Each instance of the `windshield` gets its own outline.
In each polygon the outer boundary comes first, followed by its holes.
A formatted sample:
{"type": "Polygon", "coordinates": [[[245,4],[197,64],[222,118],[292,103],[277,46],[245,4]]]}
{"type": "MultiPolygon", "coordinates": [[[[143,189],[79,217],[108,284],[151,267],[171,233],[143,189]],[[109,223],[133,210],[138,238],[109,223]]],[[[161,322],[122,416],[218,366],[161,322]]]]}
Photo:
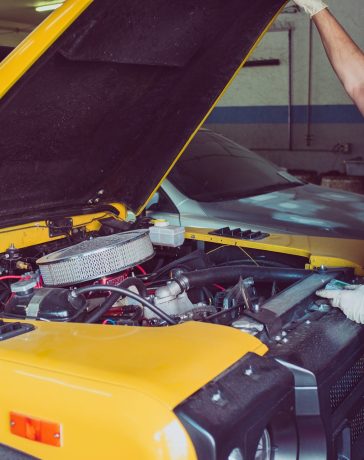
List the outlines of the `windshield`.
{"type": "Polygon", "coordinates": [[[281,171],[275,166],[258,155],[223,137],[208,131],[200,131],[174,167],[168,178],[179,190],[191,199],[209,202],[236,199],[300,185],[303,183],[286,173],[281,171]]]}

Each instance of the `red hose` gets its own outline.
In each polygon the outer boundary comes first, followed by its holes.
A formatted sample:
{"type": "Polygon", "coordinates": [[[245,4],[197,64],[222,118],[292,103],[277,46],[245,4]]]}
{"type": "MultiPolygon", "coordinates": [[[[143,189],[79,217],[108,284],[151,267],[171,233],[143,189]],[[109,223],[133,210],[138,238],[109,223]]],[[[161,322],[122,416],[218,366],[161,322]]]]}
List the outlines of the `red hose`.
{"type": "Polygon", "coordinates": [[[213,284],[213,286],[221,291],[225,291],[225,288],[218,284],[213,284]]]}
{"type": "Polygon", "coordinates": [[[136,267],[143,275],[147,275],[147,273],[144,268],[140,265],[137,265],[136,267]]]}
{"type": "Polygon", "coordinates": [[[0,277],[0,281],[13,279],[16,280],[26,280],[30,279],[30,276],[22,277],[24,276],[7,275],[9,276],[4,276],[0,277]]]}

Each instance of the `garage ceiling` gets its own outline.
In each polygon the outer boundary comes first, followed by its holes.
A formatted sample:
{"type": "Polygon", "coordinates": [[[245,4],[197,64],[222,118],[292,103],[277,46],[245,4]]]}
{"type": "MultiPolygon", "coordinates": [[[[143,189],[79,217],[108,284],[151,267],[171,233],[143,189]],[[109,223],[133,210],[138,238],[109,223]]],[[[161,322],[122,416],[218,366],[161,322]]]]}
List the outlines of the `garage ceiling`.
{"type": "Polygon", "coordinates": [[[49,13],[39,13],[35,11],[35,7],[47,4],[54,3],[59,3],[61,0],[51,0],[47,1],[33,0],[0,0],[0,20],[1,24],[8,23],[13,23],[35,25],[42,21],[49,13]]]}

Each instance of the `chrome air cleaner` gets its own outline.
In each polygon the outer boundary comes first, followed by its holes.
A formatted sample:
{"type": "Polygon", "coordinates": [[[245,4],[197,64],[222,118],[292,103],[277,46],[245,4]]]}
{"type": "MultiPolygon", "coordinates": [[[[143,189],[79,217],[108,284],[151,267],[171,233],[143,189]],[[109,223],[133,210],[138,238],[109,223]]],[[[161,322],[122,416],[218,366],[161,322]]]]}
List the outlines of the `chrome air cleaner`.
{"type": "Polygon", "coordinates": [[[49,254],[37,260],[45,286],[67,286],[77,284],[96,279],[119,272],[143,262],[154,255],[154,250],[149,236],[149,232],[144,230],[137,230],[88,240],[80,243],[49,254]]]}

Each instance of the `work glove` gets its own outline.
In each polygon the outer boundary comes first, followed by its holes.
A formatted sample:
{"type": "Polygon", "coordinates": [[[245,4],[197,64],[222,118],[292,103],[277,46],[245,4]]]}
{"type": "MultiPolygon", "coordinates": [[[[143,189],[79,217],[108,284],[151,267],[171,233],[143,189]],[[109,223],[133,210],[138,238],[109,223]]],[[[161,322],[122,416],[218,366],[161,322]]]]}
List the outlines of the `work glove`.
{"type": "Polygon", "coordinates": [[[294,0],[294,4],[295,2],[299,7],[304,9],[306,11],[305,12],[309,14],[311,18],[318,13],[329,7],[321,0],[294,0]]]}
{"type": "Polygon", "coordinates": [[[316,294],[321,297],[323,297],[330,300],[332,306],[341,309],[346,316],[351,320],[355,322],[360,324],[364,324],[364,285],[350,285],[341,290],[331,290],[325,289],[317,291],[316,294]]]}

